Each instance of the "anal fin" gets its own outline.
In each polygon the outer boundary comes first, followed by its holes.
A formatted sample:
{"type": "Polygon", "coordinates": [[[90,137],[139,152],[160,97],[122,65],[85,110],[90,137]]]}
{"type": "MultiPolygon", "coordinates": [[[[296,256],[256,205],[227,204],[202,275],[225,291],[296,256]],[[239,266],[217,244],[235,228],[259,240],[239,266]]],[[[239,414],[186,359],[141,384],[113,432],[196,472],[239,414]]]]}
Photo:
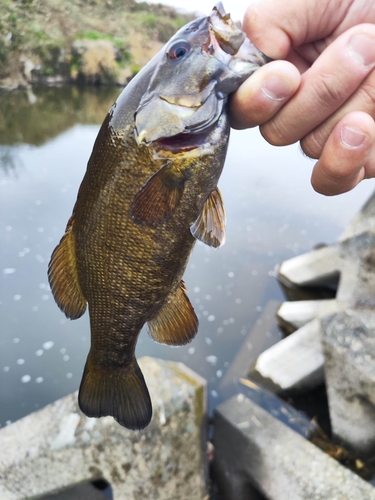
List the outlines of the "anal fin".
{"type": "Polygon", "coordinates": [[[81,410],[87,417],[95,417],[112,416],[120,425],[133,430],[139,430],[145,428],[149,423],[152,417],[152,405],[148,390],[143,375],[135,358],[128,366],[120,366],[104,368],[97,366],[92,360],[90,352],[85,367],[79,391],[78,401],[81,410]]]}
{"type": "Polygon", "coordinates": [[[225,242],[225,223],[226,221],[225,210],[221,194],[217,187],[215,190],[211,192],[204,205],[201,213],[190,229],[192,234],[195,238],[212,247],[216,248],[222,246],[225,242]]]}
{"type": "Polygon", "coordinates": [[[179,173],[174,171],[171,165],[167,164],[162,167],[151,177],[147,181],[136,195],[132,204],[130,214],[135,223],[152,227],[156,227],[165,222],[173,215],[180,202],[184,188],[184,178],[179,173]]]}
{"type": "Polygon", "coordinates": [[[186,288],[182,280],[176,290],[170,294],[167,300],[155,318],[148,322],[149,334],[156,342],[174,346],[184,345],[190,342],[196,335],[198,328],[198,320],[191,304],[185,292],[186,288]]]}
{"type": "Polygon", "coordinates": [[[55,301],[68,318],[72,319],[76,319],[83,315],[86,309],[87,302],[80,287],[76,265],[75,244],[72,229],[74,222],[74,215],[68,223],[66,232],[59,244],[55,249],[52,255],[48,268],[48,278],[55,301]]]}

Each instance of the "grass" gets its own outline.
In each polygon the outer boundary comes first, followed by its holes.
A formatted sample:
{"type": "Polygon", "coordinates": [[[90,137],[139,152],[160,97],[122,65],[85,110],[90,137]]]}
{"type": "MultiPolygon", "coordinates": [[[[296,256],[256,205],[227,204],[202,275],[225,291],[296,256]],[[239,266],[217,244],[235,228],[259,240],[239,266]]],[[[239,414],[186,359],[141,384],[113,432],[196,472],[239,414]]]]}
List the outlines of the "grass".
{"type": "Polygon", "coordinates": [[[134,75],[147,60],[148,47],[164,44],[180,27],[191,19],[187,16],[177,14],[172,8],[157,4],[137,3],[132,0],[0,0],[0,81],[14,71],[22,72],[22,61],[29,58],[39,68],[39,75],[59,75],[67,65],[78,71],[79,66],[72,49],[74,42],[79,39],[96,41],[107,40],[113,45],[119,70],[127,67],[134,75]],[[133,44],[133,37],[141,33],[144,38],[144,56],[140,47],[133,44]]]}

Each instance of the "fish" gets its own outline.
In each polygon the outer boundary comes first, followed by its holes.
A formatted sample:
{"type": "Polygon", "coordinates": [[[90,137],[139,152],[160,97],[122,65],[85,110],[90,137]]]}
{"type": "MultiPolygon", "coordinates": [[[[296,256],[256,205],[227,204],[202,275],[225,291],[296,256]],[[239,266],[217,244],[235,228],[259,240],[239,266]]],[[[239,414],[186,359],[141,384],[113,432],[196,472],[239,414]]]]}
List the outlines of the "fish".
{"type": "Polygon", "coordinates": [[[217,184],[224,165],[229,136],[227,105],[228,95],[234,91],[257,69],[271,60],[256,48],[218,2],[209,15],[196,19],[179,30],[164,47],[126,86],[105,118],[97,137],[64,235],[52,254],[48,269],[49,282],[55,301],[69,319],[81,318],[88,306],[90,320],[91,344],[80,385],[78,400],[81,411],[89,417],[112,416],[120,424],[135,431],[145,428],[152,418],[152,404],[147,386],[135,356],[135,347],[142,327],[147,324],[150,336],[157,342],[173,346],[188,344],[198,331],[198,319],[188,298],[183,275],[196,239],[216,249],[225,242],[225,209],[217,184]]]}

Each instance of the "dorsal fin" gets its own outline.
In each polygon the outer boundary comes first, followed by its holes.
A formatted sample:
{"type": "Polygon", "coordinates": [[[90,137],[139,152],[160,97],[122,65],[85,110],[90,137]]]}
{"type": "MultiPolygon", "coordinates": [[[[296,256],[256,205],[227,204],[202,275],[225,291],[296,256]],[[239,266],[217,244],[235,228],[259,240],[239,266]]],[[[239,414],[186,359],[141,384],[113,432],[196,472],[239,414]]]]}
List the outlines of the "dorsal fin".
{"type": "Polygon", "coordinates": [[[226,219],[224,206],[221,194],[217,187],[215,190],[211,192],[204,205],[201,213],[190,229],[192,234],[195,238],[212,247],[216,248],[222,246],[225,242],[225,225],[226,219]]]}
{"type": "Polygon", "coordinates": [[[135,223],[151,227],[155,227],[167,221],[174,213],[180,202],[184,188],[184,178],[176,172],[174,172],[171,165],[167,164],[162,167],[151,177],[147,181],[136,195],[132,204],[130,215],[135,223]]]}
{"type": "Polygon", "coordinates": [[[66,232],[59,244],[55,249],[51,257],[48,269],[48,278],[55,301],[68,318],[72,319],[76,319],[83,315],[86,309],[87,302],[80,287],[77,270],[76,263],[75,246],[74,237],[72,229],[74,224],[74,214],[69,221],[67,227],[66,232]]]}
{"type": "Polygon", "coordinates": [[[175,346],[184,345],[190,342],[196,335],[198,328],[198,320],[191,304],[185,292],[186,288],[182,280],[177,289],[168,296],[167,300],[155,318],[149,321],[148,320],[149,334],[156,342],[175,346]]]}

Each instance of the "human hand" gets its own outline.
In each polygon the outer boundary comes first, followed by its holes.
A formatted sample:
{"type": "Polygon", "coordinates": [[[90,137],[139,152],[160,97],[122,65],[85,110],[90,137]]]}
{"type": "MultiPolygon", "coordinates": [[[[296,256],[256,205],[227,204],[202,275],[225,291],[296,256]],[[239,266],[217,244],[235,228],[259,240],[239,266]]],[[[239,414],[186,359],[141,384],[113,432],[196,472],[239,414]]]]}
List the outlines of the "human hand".
{"type": "Polygon", "coordinates": [[[313,187],[319,192],[328,195],[338,194],[350,190],[364,178],[375,177],[375,24],[375,0],[267,0],[254,0],[246,12],[243,29],[258,48],[268,56],[277,60],[262,67],[247,80],[231,98],[231,125],[235,128],[244,128],[260,125],[261,134],[271,144],[279,146],[301,141],[301,147],[309,157],[319,159],[314,168],[312,176],[313,187]]]}

